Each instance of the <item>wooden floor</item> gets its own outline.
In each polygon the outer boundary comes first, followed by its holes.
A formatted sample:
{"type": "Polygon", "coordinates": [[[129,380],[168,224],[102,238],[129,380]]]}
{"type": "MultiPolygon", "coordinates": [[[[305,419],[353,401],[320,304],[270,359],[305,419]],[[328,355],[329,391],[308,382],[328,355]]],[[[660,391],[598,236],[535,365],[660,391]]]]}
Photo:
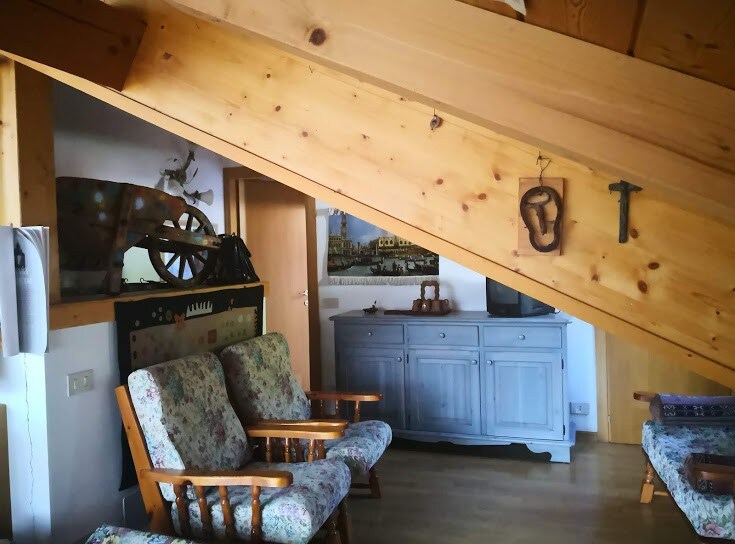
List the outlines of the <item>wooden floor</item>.
{"type": "Polygon", "coordinates": [[[639,446],[597,443],[588,435],[578,440],[571,465],[549,463],[543,455],[530,454],[524,446],[490,447],[464,447],[445,444],[432,445],[396,440],[379,464],[383,498],[379,500],[350,499],[355,544],[380,543],[538,543],[551,544],[560,543],[691,544],[698,542],[688,523],[669,497],[655,497],[652,504],[640,505],[638,501],[643,471],[643,456],[639,446]]]}

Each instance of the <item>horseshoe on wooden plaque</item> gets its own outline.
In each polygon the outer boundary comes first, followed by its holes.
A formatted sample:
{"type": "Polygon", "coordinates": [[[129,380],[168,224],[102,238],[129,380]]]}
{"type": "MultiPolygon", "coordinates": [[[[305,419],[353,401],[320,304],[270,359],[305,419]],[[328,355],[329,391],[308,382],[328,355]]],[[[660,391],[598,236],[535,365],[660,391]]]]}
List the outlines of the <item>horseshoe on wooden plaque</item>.
{"type": "Polygon", "coordinates": [[[558,192],[552,188],[547,186],[540,186],[529,189],[522,197],[520,203],[520,211],[523,221],[529,232],[529,241],[532,247],[536,250],[543,253],[553,251],[559,246],[561,239],[561,230],[563,211],[563,205],[562,200],[558,192]],[[542,236],[548,232],[548,222],[545,207],[552,201],[555,205],[557,212],[555,219],[551,220],[553,223],[553,239],[549,244],[543,245],[539,244],[536,240],[536,233],[534,225],[531,219],[531,211],[535,212],[538,222],[538,233],[542,236]],[[532,197],[546,195],[546,200],[535,202],[531,202],[532,197]]]}

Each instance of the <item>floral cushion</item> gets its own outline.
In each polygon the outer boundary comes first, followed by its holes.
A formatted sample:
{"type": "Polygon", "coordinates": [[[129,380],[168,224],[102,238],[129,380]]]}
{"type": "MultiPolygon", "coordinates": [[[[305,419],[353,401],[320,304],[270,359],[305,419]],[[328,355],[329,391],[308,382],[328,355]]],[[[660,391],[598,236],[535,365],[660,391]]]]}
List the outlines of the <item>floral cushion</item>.
{"type": "MultiPolygon", "coordinates": [[[[228,400],[221,363],[211,352],[162,363],[133,372],[127,380],[133,404],[145,438],[154,468],[228,470],[241,468],[252,456],[244,429],[228,400]]],[[[160,484],[165,500],[171,501],[175,499],[172,488],[169,484],[160,484]]]]}
{"type": "Polygon", "coordinates": [[[86,542],[86,544],[198,544],[195,541],[181,538],[161,535],[106,525],[102,525],[92,534],[86,542]]]}
{"type": "Polygon", "coordinates": [[[326,455],[328,459],[341,459],[350,469],[352,476],[358,476],[366,474],[378,461],[392,440],[392,431],[390,426],[385,422],[374,420],[369,420],[349,425],[345,431],[345,436],[339,439],[329,440],[325,442],[326,455]]]}
{"type": "Polygon", "coordinates": [[[279,333],[269,333],[225,348],[220,354],[221,359],[227,379],[228,388],[235,410],[244,424],[265,419],[287,419],[302,420],[310,418],[310,404],[304,392],[292,374],[288,344],[284,336],[279,333]]]}
{"type": "MultiPolygon", "coordinates": [[[[346,466],[338,461],[326,459],[307,463],[249,463],[248,469],[290,471],[293,475],[293,485],[283,488],[261,488],[262,526],[264,541],[276,543],[308,543],[349,491],[350,483],[350,473],[346,466]]],[[[234,518],[238,538],[249,540],[251,525],[251,487],[228,487],[228,494],[234,518]]],[[[218,490],[213,489],[206,495],[216,539],[223,540],[225,535],[225,528],[218,490]]],[[[196,501],[190,501],[188,505],[191,529],[194,536],[201,537],[203,533],[200,510],[196,501]]],[[[176,532],[181,531],[176,507],[172,505],[172,518],[176,532]]]]}
{"type": "Polygon", "coordinates": [[[684,460],[690,453],[703,452],[721,455],[735,455],[735,426],[712,427],[663,425],[649,421],[644,423],[642,440],[643,448],[660,477],[666,485],[674,500],[687,517],[698,534],[702,536],[727,539],[735,539],[735,507],[732,495],[719,496],[708,493],[700,493],[689,484],[684,473],[684,460]]]}

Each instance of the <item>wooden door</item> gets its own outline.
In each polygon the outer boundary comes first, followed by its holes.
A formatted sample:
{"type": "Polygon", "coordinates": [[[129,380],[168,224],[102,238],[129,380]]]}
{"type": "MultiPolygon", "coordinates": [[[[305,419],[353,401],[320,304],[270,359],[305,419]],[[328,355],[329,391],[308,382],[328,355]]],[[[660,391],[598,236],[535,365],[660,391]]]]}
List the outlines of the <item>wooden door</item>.
{"type": "Polygon", "coordinates": [[[409,391],[410,401],[409,428],[413,430],[430,431],[463,434],[480,434],[479,352],[473,351],[445,349],[447,350],[409,350],[408,360],[410,382],[409,391]]]}
{"type": "MultiPolygon", "coordinates": [[[[363,420],[377,419],[390,424],[393,429],[405,429],[404,353],[402,349],[390,348],[340,346],[336,354],[337,384],[339,390],[354,392],[383,392],[383,399],[379,402],[367,402],[361,404],[361,416],[363,420]]],[[[349,418],[354,414],[348,413],[349,418]]]]}
{"type": "MultiPolygon", "coordinates": [[[[267,332],[277,331],[285,334],[290,348],[292,369],[300,385],[306,390],[311,389],[310,368],[310,294],[312,302],[317,300],[316,285],[314,281],[310,292],[310,257],[316,266],[315,256],[308,255],[307,228],[307,215],[312,220],[311,214],[307,213],[310,197],[274,181],[246,179],[244,185],[245,241],[252,254],[252,262],[259,277],[269,283],[265,320],[267,332]]],[[[320,363],[317,357],[315,366],[320,363]]]]}
{"type": "Polygon", "coordinates": [[[598,434],[604,441],[606,434],[610,442],[633,444],[641,444],[641,430],[643,422],[650,419],[648,404],[632,400],[633,391],[645,390],[663,393],[701,395],[730,395],[730,389],[707,379],[648,351],[601,330],[596,330],[598,366],[598,381],[602,381],[598,389],[600,418],[598,424],[598,434]]]}
{"type": "Polygon", "coordinates": [[[561,440],[564,435],[562,360],[560,353],[490,352],[486,352],[485,357],[483,388],[484,407],[483,420],[483,434],[494,436],[561,440]]]}

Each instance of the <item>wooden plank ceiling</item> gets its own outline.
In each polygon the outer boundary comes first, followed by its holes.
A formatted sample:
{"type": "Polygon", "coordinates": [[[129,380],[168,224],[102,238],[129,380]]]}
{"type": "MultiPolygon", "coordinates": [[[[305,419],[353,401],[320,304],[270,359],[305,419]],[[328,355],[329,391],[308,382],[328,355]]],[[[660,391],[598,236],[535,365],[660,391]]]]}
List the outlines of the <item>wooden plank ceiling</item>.
{"type": "Polygon", "coordinates": [[[628,54],[735,90],[735,0],[709,0],[702,2],[685,0],[526,0],[527,15],[523,16],[497,0],[457,0],[485,9],[616,51],[628,54]]]}
{"type": "Polygon", "coordinates": [[[618,244],[618,200],[606,188],[618,177],[542,149],[552,160],[545,176],[566,178],[563,253],[559,256],[520,256],[516,253],[518,178],[536,175],[538,148],[448,113],[437,131],[428,129],[433,107],[266,43],[180,12],[159,0],[110,0],[115,4],[133,6],[149,25],[122,93],[20,57],[14,59],[321,200],[325,201],[567,311],[730,386],[735,386],[735,226],[704,214],[687,211],[649,190],[636,195],[631,210],[631,240],[627,245],[618,244]]]}

